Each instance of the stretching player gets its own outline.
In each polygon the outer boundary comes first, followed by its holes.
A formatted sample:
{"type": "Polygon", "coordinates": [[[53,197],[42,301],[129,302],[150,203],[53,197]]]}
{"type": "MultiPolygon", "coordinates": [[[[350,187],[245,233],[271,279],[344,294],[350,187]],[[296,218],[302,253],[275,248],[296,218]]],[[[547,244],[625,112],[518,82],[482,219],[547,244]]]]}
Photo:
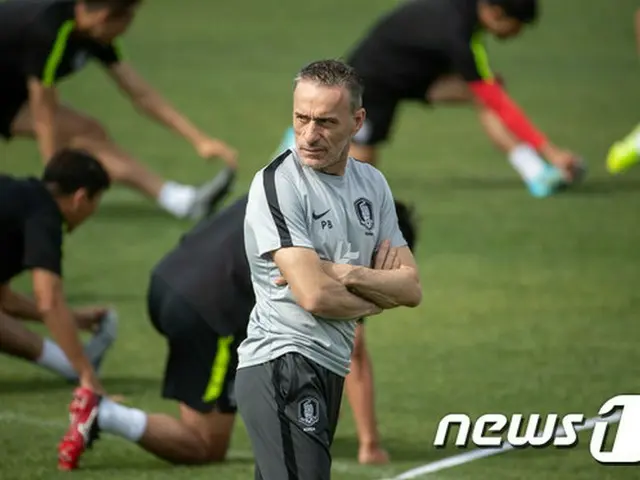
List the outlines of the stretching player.
{"type": "MultiPolygon", "coordinates": [[[[0,353],[5,354],[28,361],[57,374],[69,381],[75,382],[79,379],[76,371],[60,346],[51,339],[45,338],[26,328],[20,320],[44,322],[44,316],[33,299],[14,291],[7,285],[0,285],[0,353]]],[[[116,339],[117,327],[117,317],[115,312],[101,308],[75,309],[72,314],[78,329],[94,333],[91,339],[84,347],[84,352],[97,374],[106,353],[116,339]]]]}
{"type": "Polygon", "coordinates": [[[77,335],[78,326],[88,329],[99,322],[106,312],[105,308],[73,313],[65,301],[62,277],[62,256],[63,228],[70,232],[84,222],[97,208],[103,192],[109,188],[110,183],[107,173],[96,159],[82,152],[62,149],[48,162],[41,180],[0,176],[0,351],[37,362],[69,378],[79,378],[81,386],[103,392],[94,367],[113,338],[113,322],[94,338],[95,343],[84,351],[77,335]],[[35,301],[14,292],[8,287],[11,280],[24,271],[31,271],[35,301]],[[46,324],[57,344],[45,340],[26,329],[16,318],[38,320],[46,324]]]}
{"type": "MultiPolygon", "coordinates": [[[[93,443],[99,431],[109,432],[134,442],[155,455],[175,463],[206,463],[224,460],[230,443],[236,410],[233,388],[237,364],[237,346],[245,337],[250,314],[255,302],[244,246],[243,226],[247,201],[245,195],[220,213],[200,222],[154,267],[148,292],[148,309],[152,324],[167,340],[169,348],[162,396],[180,403],[180,419],[158,414],[151,414],[121,405],[84,389],[76,390],[76,400],[71,404],[72,423],[59,448],[59,468],[75,469],[84,450],[93,443]],[[78,427],[90,418],[96,418],[84,435],[78,427]]],[[[374,413],[372,369],[363,336],[356,340],[347,388],[360,439],[359,459],[364,463],[380,463],[386,459],[386,453],[380,448],[374,413]]],[[[399,224],[408,243],[412,245],[415,234],[408,224],[399,224]]]]}
{"type": "MultiPolygon", "coordinates": [[[[501,39],[516,37],[525,25],[535,22],[537,15],[537,0],[410,0],[401,2],[379,20],[348,56],[348,63],[355,68],[364,80],[365,88],[363,103],[367,116],[364,126],[354,138],[350,156],[375,165],[379,146],[389,138],[398,105],[405,100],[431,104],[462,103],[476,106],[482,126],[493,143],[508,155],[509,161],[521,176],[533,196],[542,197],[552,194],[557,188],[577,179],[582,163],[576,155],[553,144],[528,119],[508,95],[489,67],[483,40],[485,33],[501,39]]],[[[290,145],[292,133],[289,129],[284,142],[290,145]]]]}
{"type": "MultiPolygon", "coordinates": [[[[617,142],[610,148],[607,159],[607,169],[612,174],[617,174],[625,171],[636,164],[640,161],[640,123],[635,129],[622,140],[617,142]]],[[[640,8],[635,13],[635,23],[636,43],[638,52],[640,55],[640,8]]]]}
{"type": "Polygon", "coordinates": [[[222,141],[211,138],[197,128],[148,85],[124,59],[117,39],[129,28],[141,0],[10,0],[0,4],[0,136],[8,140],[14,137],[36,138],[44,162],[63,146],[71,146],[89,151],[100,160],[112,180],[133,188],[153,199],[165,210],[178,217],[196,217],[202,215],[231,183],[236,165],[236,152],[222,141]],[[206,158],[221,157],[229,166],[213,180],[199,188],[163,180],[113,142],[103,125],[96,120],[59,102],[56,87],[59,81],[77,72],[92,58],[97,60],[106,68],[112,79],[138,110],[159,122],[189,141],[200,156],[206,158]]]}

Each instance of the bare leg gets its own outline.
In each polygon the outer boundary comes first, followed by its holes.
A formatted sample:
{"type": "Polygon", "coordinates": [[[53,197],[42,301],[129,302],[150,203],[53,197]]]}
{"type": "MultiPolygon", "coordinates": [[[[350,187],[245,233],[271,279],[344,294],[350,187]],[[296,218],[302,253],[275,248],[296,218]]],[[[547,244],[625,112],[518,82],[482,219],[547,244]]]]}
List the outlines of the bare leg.
{"type": "MultiPolygon", "coordinates": [[[[220,200],[219,196],[225,192],[233,180],[233,175],[228,169],[222,172],[218,177],[204,185],[200,189],[167,181],[138,161],[116,144],[109,136],[102,124],[90,117],[65,106],[59,106],[56,115],[56,124],[62,145],[86,150],[96,156],[105,168],[113,181],[127,186],[140,192],[149,198],[155,200],[167,211],[178,217],[203,215],[210,206],[220,200]]],[[[12,123],[12,133],[17,136],[35,138],[32,115],[26,105],[20,111],[12,123]]]]}
{"type": "Polygon", "coordinates": [[[507,154],[517,147],[520,143],[504,125],[497,115],[491,110],[484,108],[479,108],[479,119],[487,135],[493,144],[501,151],[507,154]]]}
{"type": "Polygon", "coordinates": [[[43,338],[28,329],[19,321],[0,311],[0,351],[9,355],[32,362],[36,362],[42,353],[43,347],[43,338]]]}
{"type": "Polygon", "coordinates": [[[363,324],[357,324],[354,350],[352,354],[351,370],[345,381],[346,392],[352,409],[357,429],[359,441],[358,461],[363,464],[383,464],[389,462],[389,457],[386,451],[381,448],[375,413],[373,370],[372,363],[366,347],[363,324]]]}
{"type": "MultiPolygon", "coordinates": [[[[437,80],[430,88],[426,96],[428,101],[434,104],[474,104],[474,96],[463,79],[455,75],[443,77],[437,80]]],[[[503,124],[497,115],[490,110],[483,107],[478,107],[479,117],[481,124],[492,143],[504,153],[508,153],[520,143],[503,124]]]]}
{"type": "MultiPolygon", "coordinates": [[[[71,147],[85,149],[100,159],[110,176],[115,182],[119,182],[134,188],[153,199],[157,198],[164,183],[163,179],[146,168],[115,144],[109,137],[103,126],[96,120],[72,109],[61,105],[57,111],[56,124],[62,144],[71,147]]],[[[35,138],[32,116],[29,109],[26,105],[18,113],[12,125],[12,133],[17,136],[35,138]]]]}
{"type": "Polygon", "coordinates": [[[181,418],[177,419],[168,415],[160,414],[147,414],[140,410],[123,406],[108,399],[103,399],[99,407],[98,424],[103,431],[115,434],[136,442],[144,449],[160,458],[176,464],[203,464],[222,461],[226,458],[235,419],[235,414],[225,414],[214,411],[205,415],[183,404],[180,405],[181,418]]]}

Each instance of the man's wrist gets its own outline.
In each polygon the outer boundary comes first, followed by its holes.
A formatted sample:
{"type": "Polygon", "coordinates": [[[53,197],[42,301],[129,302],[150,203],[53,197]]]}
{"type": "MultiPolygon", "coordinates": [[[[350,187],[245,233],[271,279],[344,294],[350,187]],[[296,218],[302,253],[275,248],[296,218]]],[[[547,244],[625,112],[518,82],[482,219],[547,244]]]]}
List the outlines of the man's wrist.
{"type": "Polygon", "coordinates": [[[362,278],[365,268],[366,267],[358,266],[347,265],[348,268],[345,268],[344,274],[340,276],[339,280],[347,289],[358,286],[362,278]]]}

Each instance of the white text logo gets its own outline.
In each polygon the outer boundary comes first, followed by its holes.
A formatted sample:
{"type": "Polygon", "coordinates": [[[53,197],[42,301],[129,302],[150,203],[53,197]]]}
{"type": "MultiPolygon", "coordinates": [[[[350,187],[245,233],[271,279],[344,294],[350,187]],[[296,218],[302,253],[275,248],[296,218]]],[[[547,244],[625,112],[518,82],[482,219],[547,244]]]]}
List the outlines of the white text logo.
{"type": "Polygon", "coordinates": [[[578,445],[578,431],[594,429],[590,440],[590,451],[593,458],[603,464],[631,464],[640,463],[640,395],[619,395],[606,401],[599,410],[599,417],[585,421],[585,415],[580,413],[572,413],[562,416],[554,413],[544,416],[538,413],[529,415],[514,414],[510,418],[502,414],[491,413],[482,415],[474,423],[468,415],[459,413],[448,414],[439,422],[434,442],[434,447],[444,447],[447,443],[450,430],[458,428],[454,444],[458,447],[468,447],[470,442],[477,447],[500,448],[505,446],[505,442],[512,447],[547,447],[552,445],[559,448],[569,448],[578,445]],[[611,428],[610,424],[619,421],[619,425],[611,449],[605,452],[605,444],[611,428]],[[615,412],[622,408],[622,413],[615,412]]]}

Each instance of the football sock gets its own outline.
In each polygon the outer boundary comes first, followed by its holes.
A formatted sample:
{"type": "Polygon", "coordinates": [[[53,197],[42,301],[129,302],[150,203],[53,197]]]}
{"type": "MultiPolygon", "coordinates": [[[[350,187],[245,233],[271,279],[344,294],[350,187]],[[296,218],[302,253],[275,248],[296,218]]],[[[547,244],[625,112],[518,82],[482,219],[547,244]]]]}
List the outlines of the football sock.
{"type": "Polygon", "coordinates": [[[546,163],[533,148],[525,144],[520,144],[510,151],[508,157],[511,164],[524,180],[532,180],[541,174],[545,170],[546,163]]]}
{"type": "Polygon", "coordinates": [[[145,431],[147,423],[147,417],[146,413],[138,409],[126,407],[114,402],[104,396],[99,404],[98,415],[98,425],[102,430],[125,438],[133,442],[138,442],[142,437],[145,431]]]}
{"type": "Polygon", "coordinates": [[[36,361],[37,364],[43,367],[59,374],[69,380],[76,379],[77,375],[75,370],[60,347],[55,343],[48,339],[43,339],[43,346],[41,356],[36,361]]]}
{"type": "Polygon", "coordinates": [[[196,198],[196,188],[191,186],[182,185],[174,182],[166,182],[163,186],[157,200],[159,205],[167,211],[179,218],[183,218],[187,216],[192,208],[196,198]]]}

